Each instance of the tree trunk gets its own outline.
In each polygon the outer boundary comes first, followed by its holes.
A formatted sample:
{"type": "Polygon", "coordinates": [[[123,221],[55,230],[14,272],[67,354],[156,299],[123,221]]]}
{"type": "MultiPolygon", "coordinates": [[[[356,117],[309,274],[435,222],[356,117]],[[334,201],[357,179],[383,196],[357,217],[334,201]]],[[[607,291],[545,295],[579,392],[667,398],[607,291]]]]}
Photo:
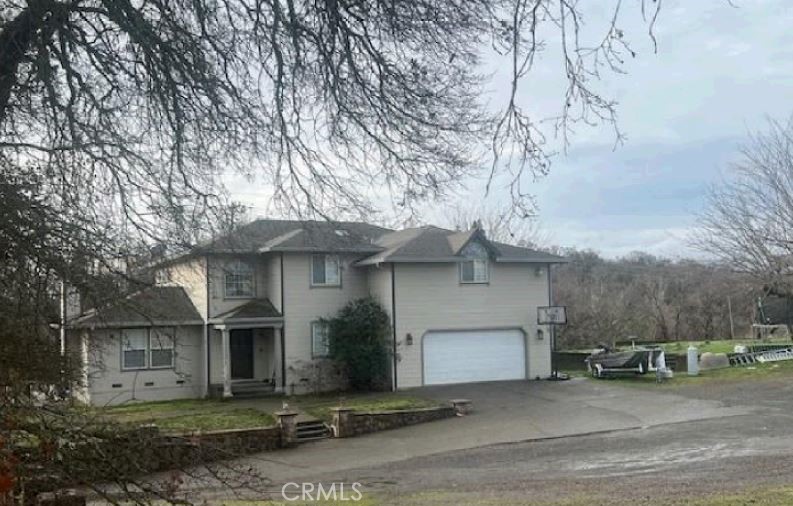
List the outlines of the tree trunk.
{"type": "Polygon", "coordinates": [[[0,125],[2,125],[5,119],[12,90],[17,83],[17,75],[18,69],[35,36],[36,26],[32,9],[28,7],[20,12],[17,17],[10,21],[0,33],[0,125]]]}

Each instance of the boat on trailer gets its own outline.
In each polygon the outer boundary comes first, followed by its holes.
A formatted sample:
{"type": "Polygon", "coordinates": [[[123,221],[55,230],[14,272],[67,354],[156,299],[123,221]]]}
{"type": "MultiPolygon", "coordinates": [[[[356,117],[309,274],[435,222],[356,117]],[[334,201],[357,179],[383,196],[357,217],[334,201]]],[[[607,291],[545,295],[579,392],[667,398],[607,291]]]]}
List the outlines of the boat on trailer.
{"type": "Polygon", "coordinates": [[[612,377],[622,375],[642,375],[652,372],[663,372],[667,370],[664,351],[659,348],[643,348],[625,351],[613,351],[604,346],[593,352],[586,360],[588,370],[593,377],[600,378],[612,377]]]}

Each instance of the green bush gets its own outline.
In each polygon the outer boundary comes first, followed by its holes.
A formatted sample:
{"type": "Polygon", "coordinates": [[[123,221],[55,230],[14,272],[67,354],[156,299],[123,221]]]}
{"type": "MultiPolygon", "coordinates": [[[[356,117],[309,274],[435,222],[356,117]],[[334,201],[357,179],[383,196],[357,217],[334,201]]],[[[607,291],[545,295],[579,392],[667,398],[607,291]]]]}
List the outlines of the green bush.
{"type": "Polygon", "coordinates": [[[388,386],[391,331],[389,315],[378,302],[371,298],[362,298],[351,301],[332,318],[327,320],[330,357],[342,364],[345,368],[350,387],[354,390],[382,390],[388,386]]]}

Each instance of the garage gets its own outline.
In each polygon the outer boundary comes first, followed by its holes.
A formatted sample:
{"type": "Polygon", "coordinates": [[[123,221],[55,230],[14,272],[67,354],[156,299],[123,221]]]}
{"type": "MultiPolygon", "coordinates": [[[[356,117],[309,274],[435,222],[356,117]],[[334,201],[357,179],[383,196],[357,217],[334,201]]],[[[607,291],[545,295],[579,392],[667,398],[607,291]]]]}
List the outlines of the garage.
{"type": "Polygon", "coordinates": [[[425,334],[423,341],[423,367],[424,385],[430,385],[505,380],[525,379],[526,375],[525,359],[526,361],[524,334],[519,330],[494,330],[432,331],[425,334]]]}

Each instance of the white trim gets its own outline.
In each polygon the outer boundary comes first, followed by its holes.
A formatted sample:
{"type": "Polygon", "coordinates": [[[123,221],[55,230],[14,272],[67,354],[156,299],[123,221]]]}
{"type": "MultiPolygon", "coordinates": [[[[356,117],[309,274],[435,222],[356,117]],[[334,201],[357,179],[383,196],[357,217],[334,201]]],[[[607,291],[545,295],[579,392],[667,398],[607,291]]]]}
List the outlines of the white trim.
{"type": "MultiPolygon", "coordinates": [[[[327,323],[317,320],[310,322],[311,334],[311,354],[312,358],[327,358],[329,355],[329,342],[326,342],[327,351],[323,354],[319,354],[315,353],[316,348],[315,343],[316,336],[315,335],[315,329],[321,326],[325,327],[325,331],[327,335],[328,326],[327,323]]],[[[326,341],[328,339],[326,334],[326,341]]]]}
{"type": "Polygon", "coordinates": [[[171,359],[169,365],[154,366],[152,360],[152,352],[155,351],[152,346],[152,330],[159,327],[153,327],[148,329],[148,361],[149,369],[155,370],[164,369],[171,369],[175,368],[176,356],[176,327],[161,327],[164,328],[170,328],[173,332],[170,337],[171,341],[171,348],[159,348],[156,351],[170,350],[171,352],[171,359]]]}
{"type": "Polygon", "coordinates": [[[482,258],[469,258],[459,263],[459,280],[461,284],[489,284],[490,280],[489,275],[489,260],[482,258]],[[463,278],[464,269],[464,265],[470,262],[473,264],[472,273],[473,277],[470,281],[463,278]],[[478,262],[484,262],[484,279],[477,279],[476,264],[478,262]]]}
{"type": "Polygon", "coordinates": [[[317,253],[310,255],[310,287],[342,287],[342,267],[340,255],[331,253],[317,253]],[[333,283],[323,282],[325,283],[316,283],[314,280],[314,261],[315,257],[323,257],[323,261],[325,270],[325,280],[327,280],[328,266],[328,258],[333,257],[336,259],[336,263],[337,281],[333,283]]]}
{"type": "Polygon", "coordinates": [[[270,328],[279,329],[284,327],[284,319],[280,317],[278,318],[238,318],[230,320],[220,320],[214,319],[209,321],[216,329],[221,330],[226,328],[231,329],[243,328],[247,329],[262,328],[270,328]]]}
{"type": "Polygon", "coordinates": [[[136,371],[148,369],[149,361],[149,329],[145,327],[139,327],[135,328],[119,329],[120,355],[120,371],[136,371]],[[143,348],[133,348],[127,349],[126,344],[125,330],[128,331],[139,330],[144,333],[144,341],[143,348]],[[142,366],[136,366],[128,367],[126,364],[126,352],[137,352],[142,350],[144,361],[142,366]]]}
{"type": "Polygon", "coordinates": [[[222,267],[223,277],[223,299],[247,299],[254,298],[256,293],[256,267],[247,261],[239,259],[232,259],[232,260],[224,262],[222,267]],[[250,292],[246,294],[228,295],[228,276],[231,275],[241,277],[250,275],[250,292]],[[230,268],[230,266],[236,267],[245,266],[248,270],[248,272],[235,271],[230,268]]]}

